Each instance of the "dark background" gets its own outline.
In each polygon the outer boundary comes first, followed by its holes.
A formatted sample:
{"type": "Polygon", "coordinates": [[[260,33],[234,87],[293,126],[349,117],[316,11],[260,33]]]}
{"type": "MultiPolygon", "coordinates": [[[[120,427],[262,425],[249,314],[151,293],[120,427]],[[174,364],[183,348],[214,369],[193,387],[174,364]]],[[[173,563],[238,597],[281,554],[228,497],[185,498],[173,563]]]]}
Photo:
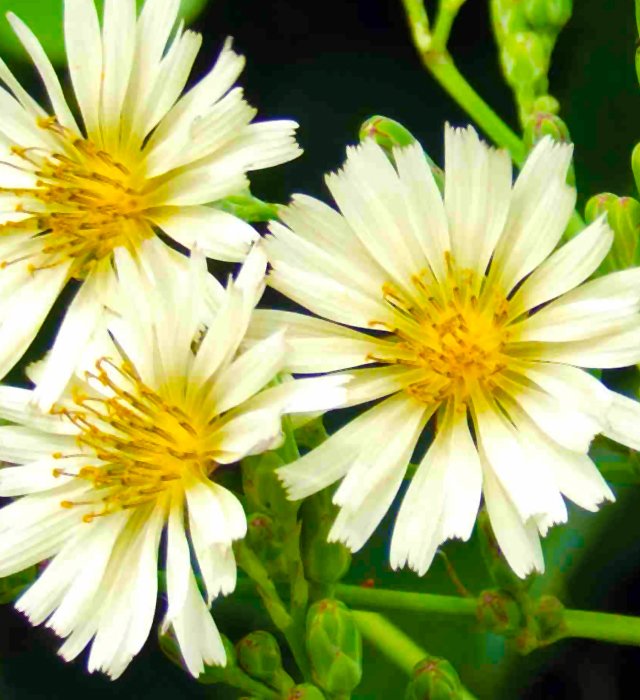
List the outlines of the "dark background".
{"type": "MultiPolygon", "coordinates": [[[[346,144],[356,142],[360,124],[375,113],[401,121],[420,140],[435,162],[442,163],[443,121],[463,126],[469,119],[423,70],[409,39],[400,0],[378,0],[309,2],[304,0],[212,0],[192,27],[204,34],[204,45],[196,64],[193,81],[209,70],[226,35],[234,36],[236,49],[248,56],[248,64],[242,79],[248,100],[259,109],[259,119],[294,118],[300,123],[299,140],[306,152],[297,162],[252,175],[253,193],[268,201],[286,201],[292,192],[304,192],[326,199],[322,174],[341,165],[346,144]]],[[[572,20],[559,38],[550,75],[550,93],[557,97],[576,146],[575,165],[581,203],[602,190],[624,195],[634,192],[628,156],[639,137],[640,101],[633,63],[636,35],[632,1],[603,4],[600,0],[577,2],[572,20]]],[[[389,616],[430,652],[450,659],[477,698],[565,698],[584,700],[630,698],[640,659],[639,649],[581,640],[563,641],[522,659],[499,637],[474,633],[471,624],[428,616],[389,616]]],[[[142,700],[174,696],[186,698],[233,698],[242,695],[218,686],[200,686],[163,658],[153,637],[115,686],[102,676],[86,674],[83,659],[67,665],[54,654],[60,642],[45,628],[32,629],[9,605],[0,607],[0,697],[4,700],[42,698],[61,700],[80,693],[101,700],[116,692],[142,700]]],[[[537,586],[560,596],[569,607],[640,615],[640,519],[636,488],[616,488],[619,503],[594,516],[573,508],[569,526],[555,528],[545,544],[548,573],[537,586]]],[[[449,46],[460,70],[479,93],[516,130],[517,126],[510,94],[501,78],[490,30],[487,1],[469,0],[458,16],[449,46]]],[[[364,551],[356,555],[349,579],[353,584],[374,577],[378,585],[422,591],[456,594],[437,561],[423,580],[407,572],[392,574],[387,566],[388,517],[364,551]]],[[[366,648],[364,681],[353,698],[385,698],[404,694],[406,679],[374,650],[366,648]]],[[[213,613],[221,629],[234,641],[253,629],[269,625],[258,604],[234,596],[217,604],[213,613]]],[[[469,545],[451,543],[445,549],[466,586],[475,592],[489,586],[474,537],[469,545]]],[[[31,80],[31,69],[8,61],[19,77],[31,80]]],[[[59,306],[49,320],[45,332],[54,330],[59,306]]],[[[272,291],[264,303],[280,302],[272,291]]],[[[20,369],[9,378],[20,382],[20,369]]],[[[427,3],[431,18],[435,2],[427,3]]],[[[18,15],[23,0],[15,0],[18,15]]]]}

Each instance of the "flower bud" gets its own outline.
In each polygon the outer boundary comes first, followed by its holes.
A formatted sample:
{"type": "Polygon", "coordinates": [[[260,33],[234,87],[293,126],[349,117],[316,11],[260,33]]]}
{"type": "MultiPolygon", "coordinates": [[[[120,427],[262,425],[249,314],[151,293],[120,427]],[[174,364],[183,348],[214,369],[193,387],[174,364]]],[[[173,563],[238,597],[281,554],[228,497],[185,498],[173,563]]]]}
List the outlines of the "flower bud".
{"type": "Polygon", "coordinates": [[[311,684],[304,683],[304,684],[297,685],[290,690],[289,693],[284,700],[325,700],[325,697],[318,688],[311,684]]]}
{"type": "Polygon", "coordinates": [[[302,522],[301,541],[301,553],[307,579],[317,583],[326,584],[336,583],[346,574],[349,569],[352,557],[350,550],[341,543],[335,542],[328,543],[327,538],[339,508],[332,503],[332,494],[335,488],[331,487],[319,492],[304,500],[301,509],[302,522]]]}
{"type": "MultiPolygon", "coordinates": [[[[393,147],[404,147],[413,144],[416,140],[410,132],[398,122],[382,116],[374,116],[365,121],[360,129],[359,136],[361,141],[367,138],[373,138],[379,146],[383,148],[389,159],[393,162],[393,147]]],[[[426,153],[424,153],[436,183],[441,192],[444,188],[444,173],[426,153]]]]}
{"type": "Polygon", "coordinates": [[[560,106],[559,100],[550,95],[546,94],[536,98],[533,106],[534,112],[543,112],[555,115],[559,114],[560,106]]]}
{"type": "Polygon", "coordinates": [[[529,27],[522,9],[520,0],[490,0],[490,7],[493,30],[499,45],[501,45],[506,36],[521,31],[526,31],[529,27]]]}
{"type": "Polygon", "coordinates": [[[500,548],[493,532],[488,514],[484,506],[479,512],[477,520],[477,530],[481,545],[481,551],[489,572],[496,586],[513,594],[529,590],[537,575],[535,572],[521,580],[512,570],[505,558],[500,548]]]}
{"type": "MultiPolygon", "coordinates": [[[[549,67],[549,53],[546,43],[543,38],[533,32],[518,31],[505,37],[501,52],[501,61],[505,78],[512,88],[516,89],[524,85],[534,86],[541,81],[545,80],[549,67]]],[[[536,91],[542,93],[546,92],[546,84],[543,89],[536,91]]]]}
{"type": "Polygon", "coordinates": [[[417,663],[413,670],[413,676],[406,690],[405,700],[460,700],[464,697],[461,683],[458,674],[449,662],[441,658],[429,656],[417,663]]]}
{"type": "Polygon", "coordinates": [[[0,579],[0,604],[8,603],[14,600],[36,577],[38,569],[36,564],[24,570],[0,579]]]}
{"type": "Polygon", "coordinates": [[[572,11],[572,0],[522,0],[522,9],[524,16],[529,24],[536,30],[548,30],[556,33],[560,31],[571,17],[572,11]]]}
{"type": "Polygon", "coordinates": [[[360,682],[362,674],[362,642],[360,634],[349,610],[342,602],[327,599],[318,602],[311,606],[308,612],[306,629],[307,635],[307,647],[312,667],[313,681],[329,693],[351,693],[360,682]]]}
{"type": "MultiPolygon", "coordinates": [[[[572,143],[571,137],[568,129],[564,121],[556,114],[548,112],[536,111],[527,120],[524,129],[524,144],[528,152],[545,136],[551,136],[556,142],[568,144],[572,143]]],[[[574,166],[572,161],[568,170],[566,180],[569,185],[575,186],[575,175],[574,166]]],[[[536,104],[541,100],[539,99],[536,104]]]]}
{"type": "Polygon", "coordinates": [[[524,622],[524,617],[518,604],[510,594],[503,590],[484,590],[478,598],[477,617],[480,623],[490,631],[505,637],[515,637],[521,632],[524,622]]]}
{"type": "Polygon", "coordinates": [[[245,494],[255,505],[257,510],[267,513],[274,517],[276,521],[296,514],[301,501],[294,502],[287,499],[285,490],[275,471],[286,464],[276,452],[269,451],[259,455],[245,457],[241,462],[242,481],[245,494]]]}
{"type": "Polygon", "coordinates": [[[236,649],[239,666],[250,676],[267,684],[281,692],[287,691],[295,684],[282,667],[282,660],[279,646],[275,638],[266,631],[257,631],[248,635],[237,643],[236,649]]]}
{"type": "Polygon", "coordinates": [[[247,188],[243,193],[230,196],[224,199],[213,202],[210,206],[214,208],[228,213],[247,222],[262,222],[277,218],[278,214],[276,205],[264,202],[253,196],[247,188]]]}
{"type": "Polygon", "coordinates": [[[598,269],[598,273],[605,274],[612,271],[623,270],[637,264],[638,258],[638,236],[640,232],[640,202],[630,197],[619,197],[610,193],[603,193],[590,198],[585,208],[585,218],[589,223],[606,212],[608,223],[614,233],[614,242],[608,254],[598,269]]]}
{"type": "Polygon", "coordinates": [[[540,630],[541,638],[544,639],[561,634],[565,626],[564,617],[564,606],[555,596],[545,595],[535,601],[534,614],[538,622],[540,630]]]}
{"type": "Polygon", "coordinates": [[[247,517],[248,528],[246,537],[249,544],[267,570],[270,576],[274,578],[281,578],[287,575],[287,563],[282,538],[277,536],[278,527],[271,517],[262,513],[254,513],[247,517]]]}

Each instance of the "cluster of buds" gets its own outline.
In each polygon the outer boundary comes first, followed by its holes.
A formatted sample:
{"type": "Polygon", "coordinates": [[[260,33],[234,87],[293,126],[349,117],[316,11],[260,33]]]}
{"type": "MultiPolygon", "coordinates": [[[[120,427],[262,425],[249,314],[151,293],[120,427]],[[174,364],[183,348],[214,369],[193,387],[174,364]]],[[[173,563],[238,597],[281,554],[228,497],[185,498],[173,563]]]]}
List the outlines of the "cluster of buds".
{"type": "Polygon", "coordinates": [[[548,94],[548,74],[552,52],[560,32],[571,16],[572,10],[572,0],[491,0],[490,4],[493,29],[498,46],[501,66],[505,79],[513,91],[518,106],[521,123],[524,127],[532,114],[538,110],[557,114],[558,108],[557,100],[548,94]]]}

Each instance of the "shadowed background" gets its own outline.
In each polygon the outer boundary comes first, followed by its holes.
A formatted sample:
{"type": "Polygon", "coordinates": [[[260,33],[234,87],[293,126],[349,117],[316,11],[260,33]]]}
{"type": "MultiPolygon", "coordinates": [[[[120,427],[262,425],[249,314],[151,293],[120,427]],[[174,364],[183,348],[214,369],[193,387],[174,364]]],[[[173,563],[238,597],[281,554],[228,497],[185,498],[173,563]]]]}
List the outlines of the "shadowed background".
{"type": "MultiPolygon", "coordinates": [[[[435,162],[442,164],[443,122],[466,125],[468,118],[422,68],[409,39],[400,0],[377,0],[308,2],[304,0],[211,0],[191,25],[205,36],[191,82],[208,72],[226,36],[233,35],[236,49],[248,57],[242,80],[248,101],[259,109],[259,119],[292,118],[300,123],[299,140],[306,152],[298,161],[251,175],[253,194],[267,201],[286,202],[292,192],[303,192],[328,200],[322,175],[342,165],[346,144],[355,143],[361,122],[378,113],[400,121],[418,138],[435,162]]],[[[636,35],[632,3],[616,3],[617,9],[604,11],[599,0],[582,0],[559,38],[550,73],[550,93],[561,101],[561,114],[573,136],[580,209],[591,195],[605,191],[627,196],[634,192],[629,160],[631,149],[639,138],[640,99],[633,63],[636,35]]],[[[390,613],[389,617],[429,652],[449,659],[477,698],[566,698],[580,700],[623,698],[640,662],[639,649],[581,640],[565,640],[525,657],[518,656],[500,636],[473,634],[474,624],[433,616],[390,613]]],[[[636,487],[615,487],[619,502],[594,515],[572,507],[569,525],[554,528],[544,544],[548,573],[536,585],[560,597],[568,607],[640,615],[640,517],[636,487]]],[[[67,665],[54,654],[60,643],[48,629],[32,629],[10,605],[0,607],[0,696],[3,700],[47,698],[57,700],[83,692],[95,700],[111,697],[114,692],[144,700],[178,695],[182,698],[238,698],[243,694],[222,686],[200,686],[161,655],[154,634],[116,686],[102,676],[86,674],[83,658],[67,665]]],[[[518,128],[510,93],[501,78],[489,25],[488,2],[470,0],[460,12],[448,46],[463,75],[512,128],[518,128]]],[[[410,572],[394,573],[388,568],[387,547],[392,517],[390,513],[365,549],[356,555],[347,582],[359,583],[372,577],[379,586],[456,595],[439,559],[422,580],[410,572]]],[[[402,696],[407,679],[377,652],[365,645],[364,679],[353,700],[402,696]]],[[[214,605],[214,616],[221,630],[234,641],[256,628],[272,629],[257,600],[231,597],[214,605]]],[[[450,543],[444,547],[463,583],[475,593],[490,586],[474,536],[470,544],[450,543]]],[[[2,0],[1,9],[11,9],[26,20],[36,7],[39,37],[59,43],[62,28],[50,9],[50,0],[2,0]]],[[[0,53],[33,96],[43,97],[31,67],[5,40],[0,33],[0,53]]],[[[42,333],[27,354],[27,362],[39,358],[54,334],[61,312],[74,290],[70,288],[53,310],[42,333]]],[[[293,308],[274,292],[268,291],[261,304],[293,308]]],[[[331,430],[345,422],[347,415],[331,415],[327,422],[331,430]]],[[[23,381],[20,366],[6,380],[17,385],[23,381]]],[[[214,265],[215,272],[228,273],[230,265],[214,265]]],[[[436,3],[427,3],[431,18],[436,3]]]]}

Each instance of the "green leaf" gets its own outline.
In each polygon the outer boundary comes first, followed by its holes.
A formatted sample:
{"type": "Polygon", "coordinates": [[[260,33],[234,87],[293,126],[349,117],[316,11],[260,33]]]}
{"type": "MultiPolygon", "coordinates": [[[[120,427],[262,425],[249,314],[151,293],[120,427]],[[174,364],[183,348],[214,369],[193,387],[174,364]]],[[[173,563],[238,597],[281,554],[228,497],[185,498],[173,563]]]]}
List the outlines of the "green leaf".
{"type": "MultiPolygon", "coordinates": [[[[66,59],[62,21],[63,13],[63,0],[40,0],[28,3],[15,0],[0,0],[0,13],[2,17],[0,24],[0,43],[4,59],[9,55],[16,60],[29,61],[28,55],[13,32],[9,23],[5,18],[7,12],[12,11],[29,26],[41,43],[48,56],[54,65],[64,66],[66,59]]],[[[181,0],[180,18],[185,20],[187,25],[195,19],[205,7],[207,0],[181,0]]],[[[99,15],[102,16],[103,0],[95,0],[99,15]]],[[[144,4],[144,0],[136,0],[139,12],[144,4]]]]}

